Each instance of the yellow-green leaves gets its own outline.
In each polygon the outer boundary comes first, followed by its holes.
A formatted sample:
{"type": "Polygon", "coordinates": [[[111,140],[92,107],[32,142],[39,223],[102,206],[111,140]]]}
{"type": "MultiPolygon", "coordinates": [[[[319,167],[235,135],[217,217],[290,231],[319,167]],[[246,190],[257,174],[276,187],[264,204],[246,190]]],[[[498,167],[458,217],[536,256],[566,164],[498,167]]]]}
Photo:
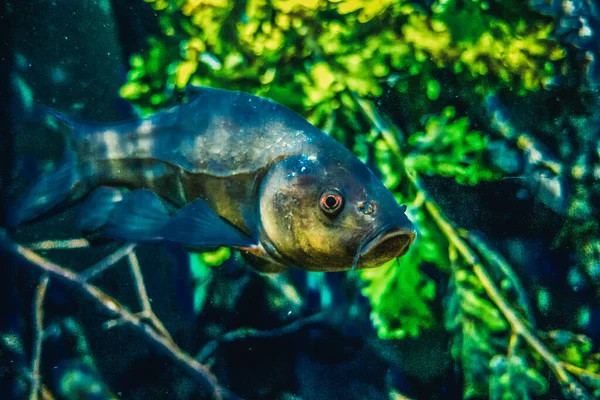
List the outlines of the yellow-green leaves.
{"type": "Polygon", "coordinates": [[[131,100],[135,100],[139,98],[149,91],[149,87],[139,82],[130,82],[121,87],[120,92],[121,97],[131,100]]]}
{"type": "Polygon", "coordinates": [[[349,0],[343,1],[329,0],[333,3],[337,4],[337,11],[343,15],[351,13],[356,13],[359,22],[364,23],[369,21],[386,11],[388,7],[395,3],[399,3],[395,0],[349,0]]]}
{"type": "Polygon", "coordinates": [[[332,108],[337,108],[340,102],[336,100],[337,93],[345,88],[341,83],[336,81],[336,77],[330,66],[327,63],[319,62],[311,66],[308,76],[302,75],[298,75],[298,80],[303,86],[305,93],[305,106],[310,109],[328,100],[332,108]]]}
{"type": "Polygon", "coordinates": [[[314,65],[311,69],[311,77],[315,83],[318,88],[328,90],[332,85],[336,79],[329,65],[323,62],[321,62],[314,65]]]}
{"type": "Polygon", "coordinates": [[[368,297],[373,308],[371,315],[372,320],[378,332],[379,337],[389,339],[400,339],[407,336],[412,337],[418,336],[423,329],[429,329],[434,325],[435,319],[430,307],[432,302],[436,295],[435,283],[420,271],[420,259],[418,250],[414,251],[410,253],[398,262],[393,260],[377,268],[361,271],[361,277],[368,284],[363,290],[363,294],[368,297]]]}
{"type": "Polygon", "coordinates": [[[489,399],[494,400],[513,400],[532,399],[536,396],[542,395],[546,393],[548,389],[548,383],[546,378],[538,372],[535,368],[528,364],[524,357],[513,355],[507,357],[503,355],[495,355],[490,362],[490,368],[492,372],[490,379],[489,399]]]}
{"type": "Polygon", "coordinates": [[[400,259],[391,261],[377,268],[361,271],[361,279],[367,283],[362,293],[369,298],[372,308],[371,318],[381,338],[392,339],[399,339],[405,337],[416,337],[424,330],[442,328],[436,321],[432,306],[438,292],[434,281],[420,269],[427,264],[435,265],[443,271],[448,269],[449,261],[447,254],[442,249],[441,243],[447,243],[440,231],[433,226],[431,219],[418,208],[412,208],[407,211],[410,218],[418,228],[418,238],[411,247],[410,251],[400,259]]]}
{"type": "Polygon", "coordinates": [[[192,283],[194,288],[193,297],[193,306],[195,312],[200,312],[207,300],[209,285],[212,279],[212,268],[219,266],[230,257],[232,251],[228,248],[221,248],[213,252],[195,253],[189,253],[192,278],[192,283]]]}
{"type": "MultiPolygon", "coordinates": [[[[174,89],[182,90],[189,82],[198,80],[208,86],[238,88],[264,95],[301,90],[305,97],[301,111],[308,115],[325,102],[338,101],[336,94],[342,90],[350,90],[361,96],[377,97],[382,94],[386,82],[398,82],[398,76],[422,76],[428,83],[424,90],[429,100],[438,100],[442,89],[430,75],[434,69],[448,69],[464,78],[476,80],[476,90],[481,94],[488,89],[505,87],[522,92],[541,88],[557,71],[553,63],[564,57],[564,52],[550,37],[553,26],[544,20],[504,20],[494,11],[473,0],[434,2],[428,11],[404,1],[384,0],[249,0],[243,4],[228,0],[184,0],[178,1],[148,0],[156,10],[160,10],[159,19],[164,36],[151,43],[150,50],[139,56],[132,68],[146,72],[129,75],[128,83],[145,83],[149,75],[161,77],[162,87],[130,86],[122,91],[123,96],[144,107],[157,107],[169,101],[168,97],[156,97],[156,92],[174,89]],[[157,42],[164,46],[181,48],[180,53],[156,59],[157,42]]],[[[396,88],[404,92],[405,81],[401,80],[396,88]]]]}
{"type": "Polygon", "coordinates": [[[440,82],[434,79],[430,79],[432,80],[428,80],[426,90],[427,96],[430,100],[434,100],[438,99],[440,94],[441,88],[440,82]]]}
{"type": "Polygon", "coordinates": [[[451,107],[446,107],[440,116],[430,116],[425,125],[425,131],[415,133],[409,138],[410,152],[407,156],[406,161],[407,166],[422,174],[437,175],[452,177],[459,183],[473,185],[482,180],[489,180],[499,176],[497,172],[490,169],[484,159],[484,155],[487,139],[481,132],[469,130],[469,120],[465,118],[455,118],[455,109],[451,107]]]}
{"type": "Polygon", "coordinates": [[[178,89],[182,89],[186,86],[189,81],[192,74],[196,71],[198,63],[194,60],[187,61],[183,61],[178,64],[176,68],[175,80],[175,84],[178,89]]]}

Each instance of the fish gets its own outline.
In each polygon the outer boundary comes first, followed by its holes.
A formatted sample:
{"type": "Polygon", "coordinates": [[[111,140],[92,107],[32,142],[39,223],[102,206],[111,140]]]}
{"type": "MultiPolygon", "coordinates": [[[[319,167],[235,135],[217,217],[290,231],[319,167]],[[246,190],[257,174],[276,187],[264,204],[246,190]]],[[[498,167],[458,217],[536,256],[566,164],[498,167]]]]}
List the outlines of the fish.
{"type": "Polygon", "coordinates": [[[163,109],[147,117],[107,124],[75,121],[51,109],[45,109],[50,115],[69,127],[71,132],[63,161],[53,170],[44,174],[23,193],[9,210],[9,226],[17,227],[41,217],[65,202],[80,202],[77,225],[84,232],[98,232],[110,239],[143,243],[170,242],[192,251],[221,247],[240,250],[260,272],[277,273],[291,267],[314,271],[338,271],[376,267],[407,253],[416,236],[416,230],[406,214],[406,205],[400,205],[378,177],[348,149],[289,108],[264,98],[246,93],[206,87],[193,87],[189,101],[163,109]]]}

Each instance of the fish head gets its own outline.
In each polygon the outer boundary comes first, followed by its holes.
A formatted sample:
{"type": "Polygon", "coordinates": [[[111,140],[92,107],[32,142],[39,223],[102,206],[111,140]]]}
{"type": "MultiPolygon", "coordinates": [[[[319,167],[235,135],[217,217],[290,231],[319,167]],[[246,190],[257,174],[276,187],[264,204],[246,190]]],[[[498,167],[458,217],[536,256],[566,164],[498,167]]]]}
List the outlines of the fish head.
{"type": "Polygon", "coordinates": [[[358,159],[350,153],[337,157],[330,155],[320,157],[302,155],[286,157],[270,168],[263,181],[259,194],[259,202],[262,240],[276,253],[281,262],[308,270],[325,271],[335,271],[376,267],[407,252],[416,235],[413,225],[405,213],[406,207],[398,204],[393,196],[380,180],[358,159]]]}

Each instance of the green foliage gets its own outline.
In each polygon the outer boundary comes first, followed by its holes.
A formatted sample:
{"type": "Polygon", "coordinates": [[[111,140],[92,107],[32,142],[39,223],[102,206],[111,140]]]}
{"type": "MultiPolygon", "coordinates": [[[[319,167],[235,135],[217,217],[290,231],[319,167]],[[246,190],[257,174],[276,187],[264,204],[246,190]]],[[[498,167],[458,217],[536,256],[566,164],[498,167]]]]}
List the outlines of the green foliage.
{"type": "Polygon", "coordinates": [[[432,303],[435,299],[437,290],[434,282],[422,272],[421,267],[426,263],[435,265],[442,270],[447,270],[449,265],[448,256],[439,245],[447,241],[427,215],[416,208],[412,208],[407,211],[410,218],[419,228],[419,240],[415,241],[409,252],[402,258],[397,261],[393,260],[377,268],[361,271],[361,279],[367,283],[362,293],[368,297],[373,308],[372,320],[381,338],[401,338],[405,336],[416,337],[425,329],[429,329],[435,326],[435,317],[431,309],[432,303]]]}
{"type": "Polygon", "coordinates": [[[193,301],[194,311],[198,313],[202,310],[204,305],[207,300],[208,290],[209,285],[212,279],[212,268],[220,266],[224,262],[231,256],[231,252],[229,248],[224,247],[212,252],[194,253],[189,254],[190,259],[193,287],[194,285],[194,292],[193,301]]]}
{"type": "Polygon", "coordinates": [[[593,347],[592,341],[584,335],[578,335],[568,331],[562,331],[558,330],[549,332],[546,336],[546,341],[555,354],[559,355],[562,360],[577,367],[583,368],[590,372],[595,373],[600,372],[600,353],[592,353],[593,347]]]}
{"type": "MultiPolygon", "coordinates": [[[[549,21],[523,7],[518,8],[518,18],[510,5],[492,12],[489,3],[476,1],[458,2],[454,0],[434,3],[429,10],[411,2],[383,0],[378,1],[324,0],[301,1],[285,0],[235,2],[230,0],[191,0],[183,1],[149,0],[155,9],[162,11],[160,16],[164,37],[149,42],[150,48],[142,57],[136,56],[131,60],[132,72],[121,94],[144,108],[155,108],[172,99],[173,90],[182,89],[189,83],[250,91],[272,98],[307,114],[325,114],[344,106],[343,94],[346,89],[363,96],[377,96],[381,94],[388,78],[396,74],[404,76],[430,76],[434,69],[447,68],[465,79],[475,79],[480,91],[504,87],[522,91],[538,89],[556,73],[553,62],[564,57],[563,51],[549,39],[553,26],[549,21]]],[[[439,93],[434,79],[429,79],[427,94],[434,101],[439,93]]],[[[405,92],[405,86],[399,83],[398,90],[405,92]]]]}
{"type": "MultiPolygon", "coordinates": [[[[491,373],[490,364],[493,357],[500,352],[500,349],[507,346],[506,333],[508,328],[507,323],[499,313],[498,309],[486,298],[484,289],[481,283],[472,272],[464,268],[459,268],[455,273],[449,287],[450,293],[446,300],[445,326],[448,331],[455,332],[451,349],[453,358],[461,364],[464,371],[465,389],[465,398],[476,397],[487,393],[491,373]]],[[[456,255],[454,250],[452,254],[456,265],[456,255]]]]}
{"type": "Polygon", "coordinates": [[[545,377],[540,374],[535,368],[530,367],[522,357],[518,356],[512,356],[506,357],[502,355],[495,355],[491,361],[490,366],[492,373],[490,380],[490,399],[495,400],[504,400],[531,399],[546,393],[548,388],[548,383],[545,377]]]}
{"type": "Polygon", "coordinates": [[[373,309],[371,316],[381,338],[402,338],[406,336],[414,337],[418,336],[422,329],[429,329],[435,324],[435,318],[430,308],[430,303],[436,296],[436,284],[419,270],[423,255],[428,254],[423,250],[424,244],[419,241],[412,250],[401,260],[399,265],[393,260],[377,268],[362,271],[361,277],[367,284],[363,290],[363,294],[369,298],[373,309]]]}
{"type": "Polygon", "coordinates": [[[527,353],[515,353],[518,349],[517,337],[508,335],[511,328],[498,308],[489,298],[481,282],[470,269],[462,266],[455,259],[455,274],[450,286],[450,294],[446,301],[446,329],[451,332],[455,332],[452,345],[452,355],[463,366],[465,385],[464,398],[476,398],[489,395],[493,399],[530,399],[546,393],[548,389],[548,381],[539,371],[539,363],[527,353]],[[509,356],[505,355],[508,348],[509,356]]]}
{"type": "Polygon", "coordinates": [[[59,383],[58,392],[63,399],[74,400],[84,398],[92,398],[100,400],[113,400],[118,398],[110,393],[106,386],[99,381],[96,374],[87,370],[80,365],[74,364],[69,369],[64,372],[59,383]]]}
{"type": "Polygon", "coordinates": [[[406,157],[405,164],[420,174],[454,177],[458,183],[474,185],[480,181],[490,180],[500,176],[487,166],[484,158],[487,139],[481,132],[469,130],[469,120],[465,117],[453,120],[456,112],[454,107],[449,106],[445,108],[440,116],[430,116],[426,123],[424,132],[417,132],[409,137],[409,153],[406,157]]]}
{"type": "Polygon", "coordinates": [[[546,393],[548,389],[547,379],[539,371],[541,367],[539,355],[520,345],[522,338],[516,334],[498,304],[489,293],[497,289],[506,307],[510,307],[526,330],[532,320],[527,305],[522,304],[521,284],[504,263],[483,241],[473,239],[469,240],[490,265],[490,274],[500,285],[490,291],[490,283],[484,282],[474,269],[482,266],[468,265],[459,256],[457,249],[451,246],[449,250],[453,273],[449,286],[449,293],[445,300],[445,326],[448,331],[454,333],[452,345],[452,356],[462,365],[465,384],[465,398],[475,398],[486,396],[496,399],[530,399],[546,393]]]}

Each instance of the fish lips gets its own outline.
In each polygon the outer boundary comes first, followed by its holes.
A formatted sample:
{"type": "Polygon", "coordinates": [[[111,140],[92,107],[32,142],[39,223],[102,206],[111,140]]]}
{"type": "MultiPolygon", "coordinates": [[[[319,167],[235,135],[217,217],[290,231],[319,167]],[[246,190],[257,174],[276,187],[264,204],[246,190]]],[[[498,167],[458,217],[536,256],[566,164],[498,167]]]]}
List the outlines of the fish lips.
{"type": "Polygon", "coordinates": [[[364,261],[367,267],[380,265],[394,258],[400,257],[404,255],[415,240],[416,234],[413,228],[401,227],[388,227],[380,231],[376,236],[371,239],[362,247],[360,256],[364,261]]]}

